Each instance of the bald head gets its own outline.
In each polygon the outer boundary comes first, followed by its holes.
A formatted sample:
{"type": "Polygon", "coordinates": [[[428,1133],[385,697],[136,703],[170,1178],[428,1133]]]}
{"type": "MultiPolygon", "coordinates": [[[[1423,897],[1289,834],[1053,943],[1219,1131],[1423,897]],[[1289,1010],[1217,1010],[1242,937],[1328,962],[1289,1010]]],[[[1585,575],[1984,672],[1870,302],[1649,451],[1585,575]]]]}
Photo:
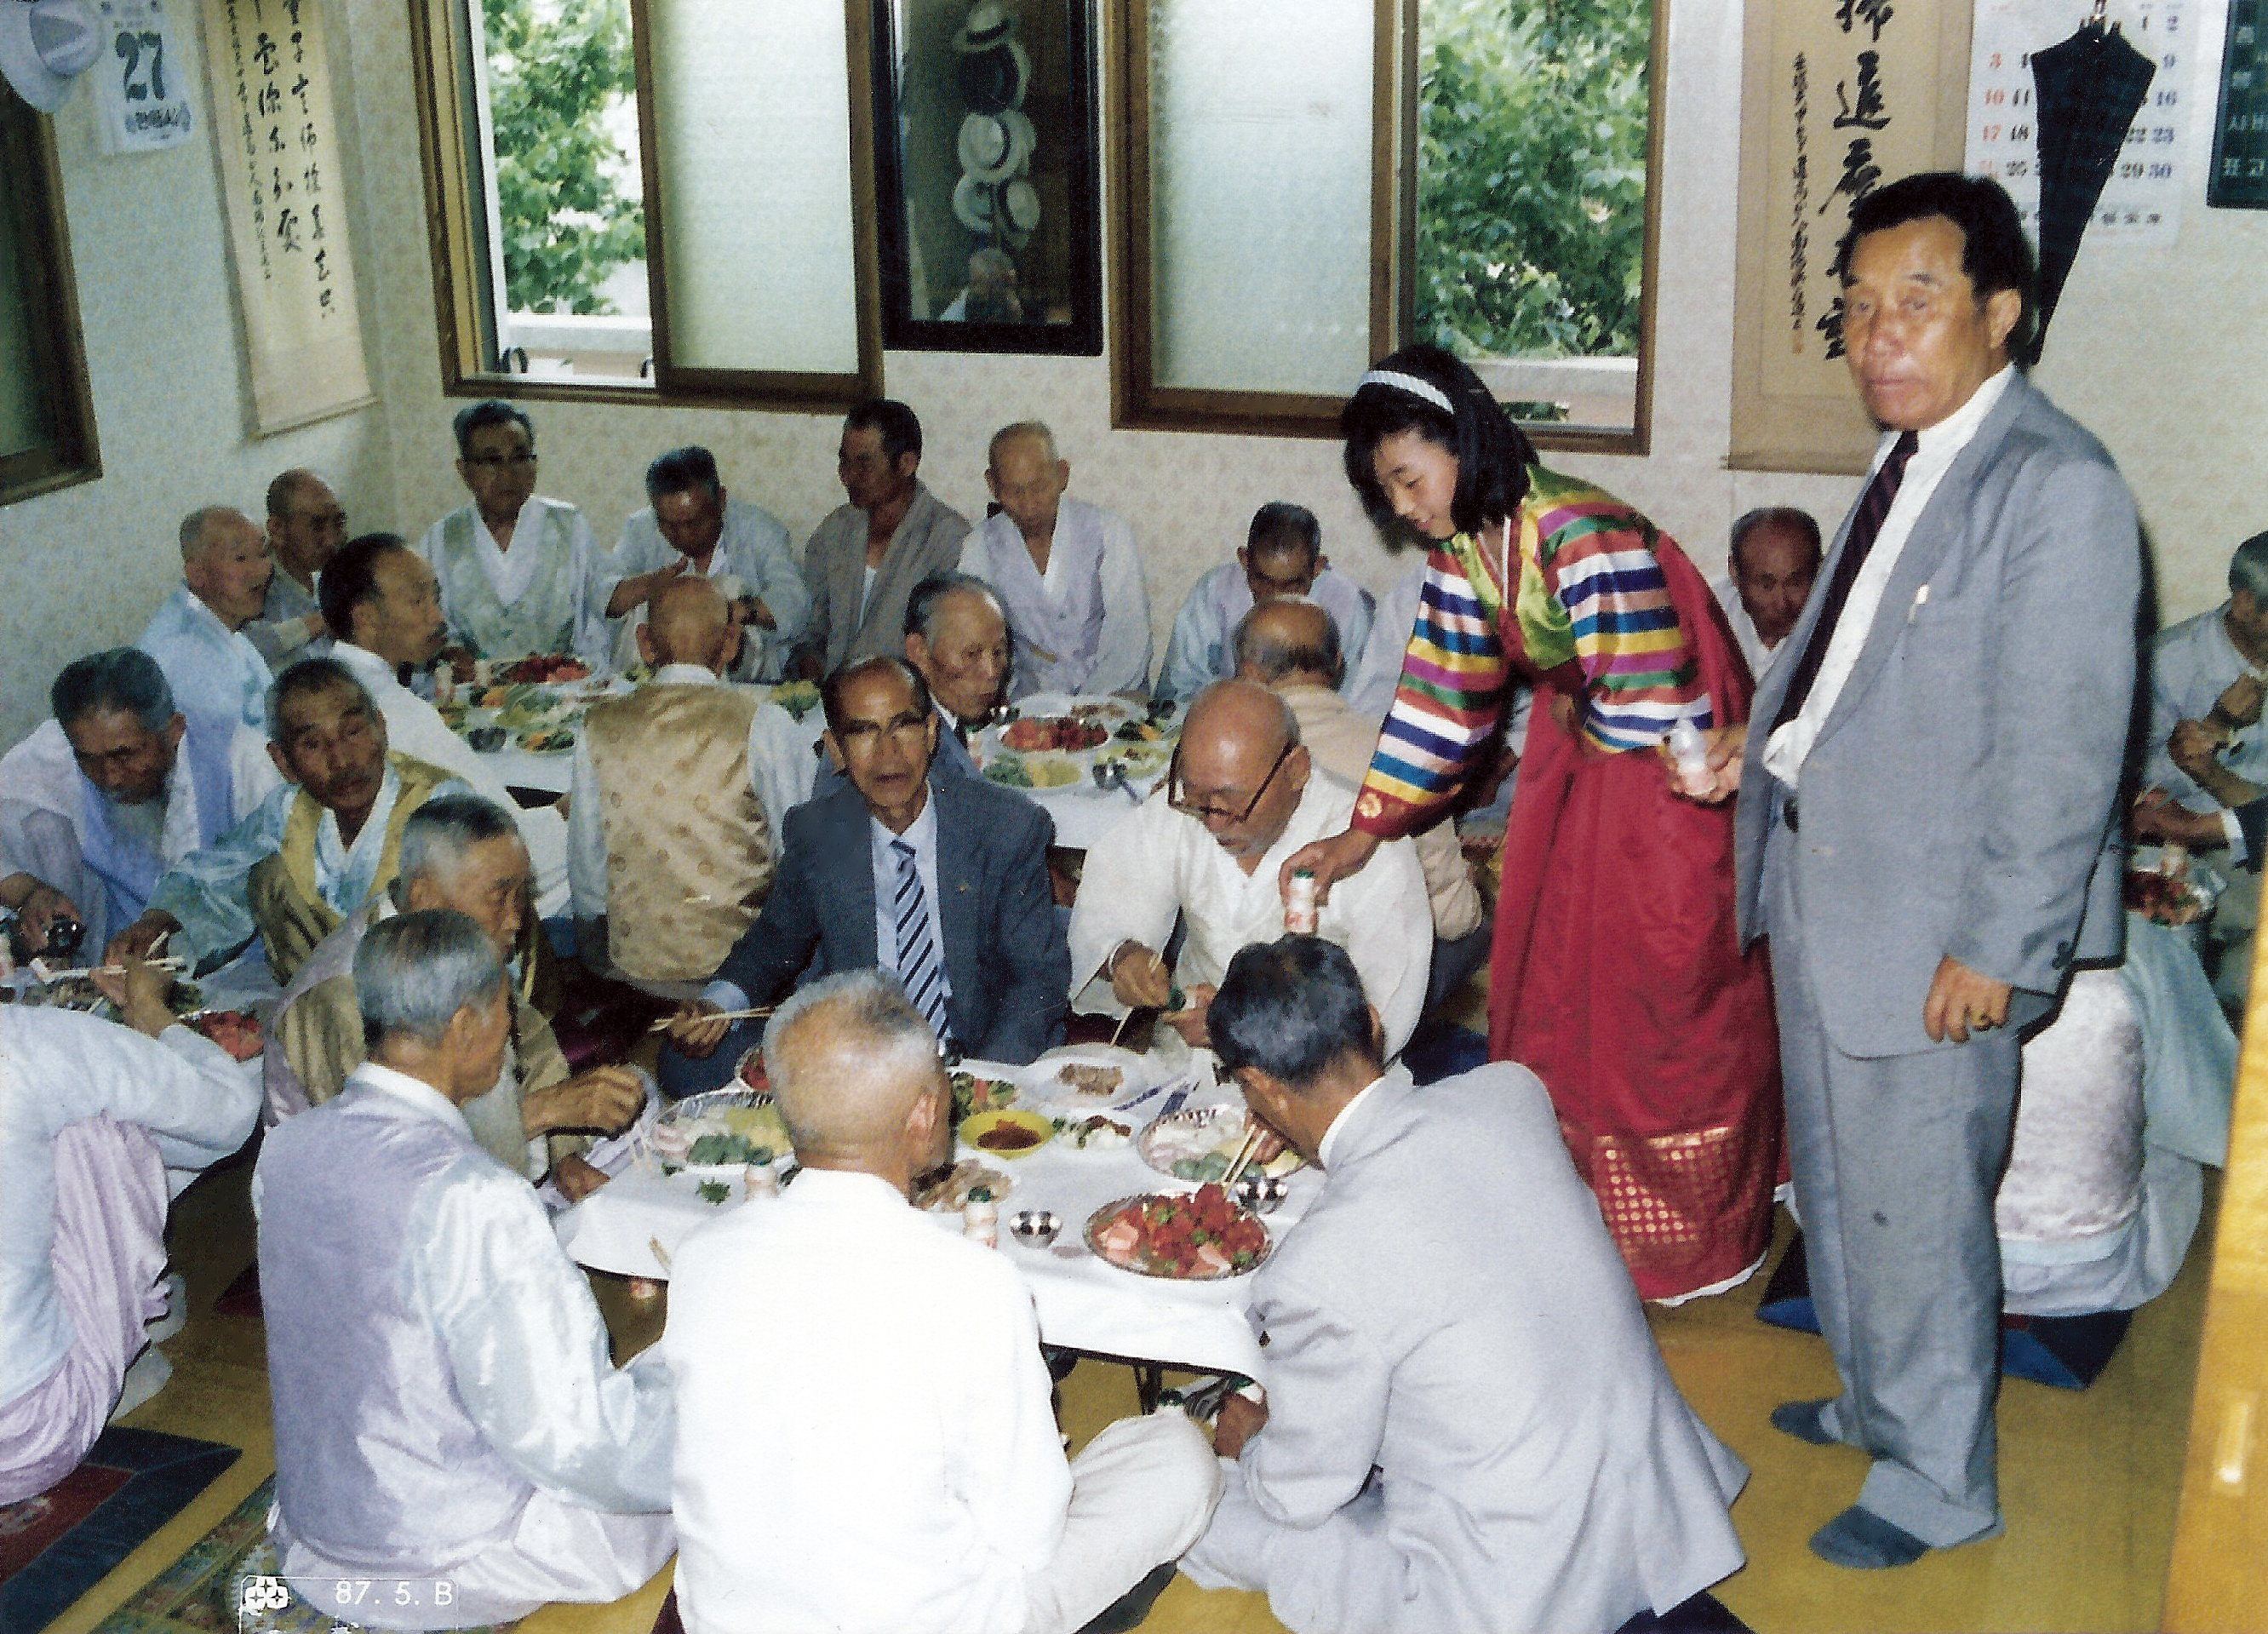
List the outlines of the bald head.
{"type": "Polygon", "coordinates": [[[690,665],[719,672],[729,660],[731,610],[722,593],[705,578],[685,576],[670,580],[652,597],[640,644],[644,656],[655,667],[673,664],[690,665]]]}
{"type": "Polygon", "coordinates": [[[1287,704],[1273,692],[1254,681],[1239,679],[1213,683],[1199,694],[1188,712],[1176,760],[1178,786],[1168,797],[1178,810],[1200,821],[1214,839],[1248,874],[1284,833],[1304,791],[1309,771],[1308,753],[1300,746],[1297,720],[1287,704]]]}
{"type": "Polygon", "coordinates": [[[855,1169],[900,1181],[951,1155],[945,1079],[930,1027],[908,1002],[894,976],[869,968],[821,980],[798,991],[780,1007],[768,1027],[763,1048],[767,1073],[800,1162],[809,1167],[855,1169]]]}
{"type": "Polygon", "coordinates": [[[1285,597],[1256,602],[1238,626],[1233,641],[1240,678],[1273,688],[1301,685],[1336,687],[1343,673],[1344,662],[1336,624],[1326,609],[1305,597],[1285,597]]]}

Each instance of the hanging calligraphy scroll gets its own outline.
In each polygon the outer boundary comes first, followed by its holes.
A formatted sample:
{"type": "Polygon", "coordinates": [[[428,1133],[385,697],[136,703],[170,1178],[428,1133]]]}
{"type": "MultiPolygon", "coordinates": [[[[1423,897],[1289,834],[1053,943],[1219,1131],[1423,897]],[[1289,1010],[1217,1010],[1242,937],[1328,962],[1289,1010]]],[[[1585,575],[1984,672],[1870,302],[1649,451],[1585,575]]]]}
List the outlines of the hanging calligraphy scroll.
{"type": "Polygon", "coordinates": [[[1875,437],[1851,386],[1840,346],[1840,294],[1830,267],[1853,203],[1885,182],[1912,173],[1962,165],[1970,50],[1968,0],[1751,0],[1746,8],[1730,465],[1742,468],[1857,473],[1865,470],[1875,437]]]}
{"type": "Polygon", "coordinates": [[[357,311],[340,151],[331,100],[320,0],[203,0],[205,54],[224,198],[242,306],[252,390],[254,435],[267,437],[372,401],[357,311]]]}

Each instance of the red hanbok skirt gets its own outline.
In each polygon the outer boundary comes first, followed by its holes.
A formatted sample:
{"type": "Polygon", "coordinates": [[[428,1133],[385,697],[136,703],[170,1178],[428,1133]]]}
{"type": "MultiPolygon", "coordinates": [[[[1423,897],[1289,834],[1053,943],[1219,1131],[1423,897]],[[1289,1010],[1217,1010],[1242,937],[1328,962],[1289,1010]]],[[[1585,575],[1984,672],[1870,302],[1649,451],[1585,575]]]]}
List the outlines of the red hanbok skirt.
{"type": "MultiPolygon", "coordinates": [[[[1732,806],[1703,807],[1672,793],[1666,768],[1653,752],[1601,753],[1563,727],[1539,689],[1508,817],[1490,975],[1491,1056],[1528,1065],[1546,1085],[1575,1166],[1592,1189],[1642,1299],[1674,1299],[1732,1284],[1756,1267],[1769,1243],[1775,1188],[1784,1176],[1784,1136],[1775,1017],[1765,946],[1739,951],[1735,928],[1732,806]]],[[[1659,560],[1719,726],[1746,719],[1753,686],[1715,598],[1680,550],[1662,539],[1659,560]]]]}

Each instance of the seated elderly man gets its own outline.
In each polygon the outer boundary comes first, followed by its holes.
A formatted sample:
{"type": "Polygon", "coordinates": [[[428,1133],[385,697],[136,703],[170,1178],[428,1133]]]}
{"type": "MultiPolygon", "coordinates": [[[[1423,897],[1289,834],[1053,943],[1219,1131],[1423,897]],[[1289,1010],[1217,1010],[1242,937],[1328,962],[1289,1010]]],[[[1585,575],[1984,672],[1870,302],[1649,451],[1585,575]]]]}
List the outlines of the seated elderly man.
{"type": "MultiPolygon", "coordinates": [[[[2214,771],[2254,785],[2268,784],[2268,734],[2259,725],[2261,681],[2268,670],[2268,532],[2248,538],[2235,548],[2228,568],[2228,599],[2220,607],[2170,627],[2156,637],[2150,664],[2151,718],[2143,783],[2192,811],[2220,814],[2243,803],[2241,785],[2226,784],[2214,771]]],[[[2234,820],[2223,816],[2224,834],[2236,839],[2234,820]]]]}
{"type": "Polygon", "coordinates": [[[661,1344],[680,1395],[674,1502],[681,1533],[676,1592],[688,1634],[747,1634],[787,1628],[891,1630],[895,1634],[1066,1634],[1110,1609],[1113,1627],[1133,1627],[1171,1574],[1152,1570],[1176,1557],[1204,1530],[1219,1480],[1200,1432],[1177,1411],[1112,1423],[1067,1465],[1057,1438],[1030,1293],[1012,1266],[910,1208],[912,1177],[951,1159],[951,1093],[926,1020],[882,971],[830,977],[789,999],[768,1029],[764,1058],[801,1170],[778,1202],[746,1208],[688,1239],[674,1267],[671,1318],[661,1344]],[[774,1402],[761,1456],[749,1452],[743,1434],[753,1402],[774,1402]]]}
{"type": "Polygon", "coordinates": [[[1743,1552],[1727,1513],[1748,1471],[1694,1415],[1668,1375],[1618,1251],[1568,1156],[1543,1083],[1519,1064],[1498,1062],[1418,1091],[1405,1071],[1382,1065],[1378,1015],[1344,951],[1309,937],[1241,951],[1210,1007],[1209,1039],[1255,1113],[1325,1172],[1322,1191],[1254,1277],[1252,1315],[1268,1336],[1265,1402],[1225,1400],[1214,1446],[1228,1465],[1226,1490],[1210,1529],[1181,1565],[1200,1586],[1265,1591],[1275,1615],[1299,1634],[1382,1630],[1607,1634],[1648,1613],[1668,1615],[1742,1565],[1743,1552]]]}
{"type": "Polygon", "coordinates": [[[335,659],[309,659],[293,666],[272,688],[269,706],[273,762],[287,781],[217,842],[181,859],[157,883],[147,910],[110,941],[107,961],[143,956],[161,936],[172,937],[173,950],[200,965],[240,948],[255,932],[261,938],[271,975],[286,984],[309,953],[350,914],[384,890],[394,876],[401,826],[418,806],[437,794],[472,792],[449,773],[390,749],[384,718],[363,684],[335,659]]]}
{"type": "Polygon", "coordinates": [[[955,571],[931,575],[908,596],[903,655],[926,682],[952,747],[946,751],[959,769],[975,769],[965,751],[971,739],[1007,700],[1012,639],[1005,607],[993,588],[974,575],[955,571]]]}
{"type": "MultiPolygon", "coordinates": [[[[728,494],[710,449],[689,445],[661,454],[648,466],[644,482],[650,506],[630,517],[614,551],[611,570],[622,575],[607,608],[610,616],[642,626],[653,595],[681,575],[708,579],[731,604],[742,635],[731,675],[741,681],[777,681],[810,615],[810,595],[785,528],[766,511],[728,494]]],[[[619,658],[630,640],[628,628],[616,644],[619,658]]]]}
{"type": "Polygon", "coordinates": [[[939,728],[929,691],[918,673],[900,659],[873,659],[836,671],[822,686],[828,749],[853,786],[813,799],[786,814],[784,853],[758,919],[725,957],[703,998],[680,1010],[660,1063],[664,1093],[679,1096],[723,1083],[757,1033],[745,1022],[729,1031],[718,1012],[773,1004],[799,980],[877,966],[898,976],[941,1046],[990,1060],[1022,1064],[1062,1041],[1071,968],[1045,863],[1052,823],[1035,805],[976,778],[933,773],[939,728]]]}
{"type": "Polygon", "coordinates": [[[508,981],[490,934],[461,913],[428,909],[374,926],[357,951],[352,975],[372,1050],[337,1098],[281,1124],[266,1137],[253,1181],[277,1472],[270,1528],[284,1576],[317,1606],[340,1579],[447,1580],[451,1594],[408,1605],[375,1594],[355,1615],[372,1626],[424,1629],[514,1621],[547,1601],[611,1601],[644,1584],[675,1547],[668,1510],[674,1414],[667,1372],[656,1359],[611,1366],[608,1334],[584,1275],[564,1255],[531,1188],[478,1145],[462,1110],[496,1086],[512,1028],[508,981]]]}
{"type": "Polygon", "coordinates": [[[505,1167],[540,1181],[549,1173],[570,1202],[596,1189],[606,1178],[563,1137],[571,1131],[614,1133],[636,1117],[644,1100],[644,1078],[631,1068],[607,1065],[572,1077],[547,1018],[531,999],[534,961],[526,956],[530,868],[525,847],[508,812],[473,795],[430,799],[408,819],[401,831],[399,872],[387,891],[362,906],[311,953],[280,997],[262,1048],[267,1122],[272,1124],[335,1097],[367,1052],[352,971],[355,956],[370,930],[399,912],[446,908],[465,914],[485,931],[512,977],[508,999],[513,1019],[504,1060],[493,1089],[460,1108],[476,1142],[505,1167]]]}
{"type": "Polygon", "coordinates": [[[277,475],[268,488],[266,537],[274,564],[261,613],[242,630],[273,671],[278,672],[299,658],[328,651],[329,630],[318,601],[317,578],[346,539],[346,514],[330,487],[312,471],[294,467],[277,475]]]}
{"type": "Polygon", "coordinates": [[[1191,589],[1177,614],[1156,688],[1156,696],[1185,703],[1209,682],[1233,674],[1233,634],[1238,622],[1256,602],[1288,595],[1305,596],[1322,606],[1337,624],[1342,651],[1361,652],[1368,641],[1375,606],[1370,593],[1332,568],[1322,552],[1320,523],[1304,506],[1273,501],[1256,511],[1236,561],[1209,570],[1191,589]]]}
{"type": "Polygon", "coordinates": [[[279,783],[263,737],[232,721],[188,720],[177,708],[163,672],[147,652],[129,646],[92,654],[65,666],[50,690],[53,718],[0,758],[0,876],[28,876],[25,885],[0,894],[22,919],[30,952],[44,947],[48,926],[59,916],[80,922],[87,951],[99,950],[142,913],[166,869],[217,839],[256,808],[279,783]]]}
{"type": "Polygon", "coordinates": [[[320,588],[324,615],[337,637],[329,654],[365,687],[384,721],[390,749],[451,774],[484,799],[514,814],[535,868],[535,902],[543,916],[563,914],[568,909],[567,821],[551,807],[522,808],[514,801],[499,776],[445,721],[437,709],[398,679],[403,666],[420,671],[434,661],[447,635],[431,567],[396,534],[375,533],[360,536],[338,551],[324,571],[320,588]]]}
{"type": "Polygon", "coordinates": [[[1711,585],[1753,677],[1760,680],[1791,631],[1809,595],[1823,556],[1818,521],[1802,509],[1778,506],[1752,509],[1735,520],[1730,534],[1727,577],[1711,585]]]}
{"type": "Polygon", "coordinates": [[[435,523],[416,547],[438,577],[444,615],[459,642],[476,656],[509,660],[534,653],[573,652],[596,669],[608,662],[610,641],[606,613],[618,578],[576,506],[534,494],[537,462],[532,422],[524,409],[491,398],[468,406],[453,417],[458,472],[473,501],[435,523]]]}
{"type": "MultiPolygon", "coordinates": [[[[1147,800],[1088,853],[1069,929],[1072,969],[1107,977],[1118,1001],[1130,1006],[1164,1006],[1182,989],[1185,1007],[1166,1017],[1195,1045],[1204,1042],[1206,1005],[1233,956],[1248,943],[1274,941],[1287,927],[1278,874],[1291,853],[1346,821],[1354,808],[1354,786],[1314,772],[1294,713],[1285,700],[1251,681],[1228,681],[1205,688],[1190,707],[1168,777],[1147,800]],[[1176,968],[1169,973],[1160,955],[1179,918],[1188,933],[1176,968]]],[[[1381,848],[1388,867],[1376,880],[1355,874],[1340,882],[1319,913],[1319,934],[1346,947],[1384,1015],[1388,1053],[1398,1056],[1418,1019],[1425,995],[1433,935],[1425,878],[1413,843],[1404,838],[1381,848]],[[1359,882],[1362,890],[1342,901],[1346,886],[1359,882]]]]}
{"type": "Polygon", "coordinates": [[[169,1171],[197,1170],[234,1152],[253,1130],[258,1097],[223,1049],[179,1023],[164,1001],[170,977],[137,965],[122,978],[97,977],[121,1008],[124,1026],[66,1010],[0,1006],[0,1505],[43,1493],[77,1467],[114,1412],[127,1410],[162,1387],[171,1368],[149,1342],[148,1323],[162,1314],[169,1171]]]}
{"type": "MultiPolygon", "coordinates": [[[[1358,713],[1336,690],[1345,667],[1334,622],[1320,606],[1304,598],[1280,598],[1256,605],[1236,627],[1235,647],[1239,678],[1269,688],[1290,708],[1298,724],[1300,742],[1322,771],[1357,787],[1367,772],[1377,743],[1381,719],[1358,713]]],[[[1483,904],[1452,821],[1443,820],[1412,837],[1429,895],[1435,941],[1427,1008],[1464,982],[1488,958],[1488,933],[1483,904]]]]}
{"type": "Polygon", "coordinates": [[[236,723],[257,730],[263,725],[262,704],[273,673],[243,629],[261,614],[272,565],[261,532],[239,510],[210,505],[188,513],[179,528],[184,582],[159,607],[134,644],[158,661],[180,710],[188,718],[220,726],[236,723]]]}
{"type": "Polygon", "coordinates": [[[673,579],[653,597],[649,618],[637,628],[637,651],[655,673],[633,694],[593,706],[575,751],[571,799],[571,872],[582,961],[667,997],[692,997],[758,914],[771,884],[778,852],[777,823],[810,791],[813,756],[786,711],[721,682],[739,635],[730,607],[711,578],[673,579]]]}
{"type": "Polygon", "coordinates": [[[963,550],[961,570],[988,583],[1000,597],[1017,637],[1011,697],[1020,698],[1039,692],[1075,695],[1146,691],[1152,643],[1148,602],[1132,530],[1123,519],[1064,494],[1071,473],[1046,424],[1026,421],[1003,428],[991,438],[986,481],[1000,509],[975,531],[963,550]]]}
{"type": "Polygon", "coordinates": [[[969,528],[967,520],[939,500],[917,476],[922,452],[922,428],[913,411],[902,402],[880,398],[859,405],[846,417],[838,453],[838,475],[849,500],[822,520],[806,543],[803,570],[812,600],[809,621],[790,659],[789,674],[815,680],[850,662],[899,651],[909,593],[930,574],[955,568],[969,528]]]}

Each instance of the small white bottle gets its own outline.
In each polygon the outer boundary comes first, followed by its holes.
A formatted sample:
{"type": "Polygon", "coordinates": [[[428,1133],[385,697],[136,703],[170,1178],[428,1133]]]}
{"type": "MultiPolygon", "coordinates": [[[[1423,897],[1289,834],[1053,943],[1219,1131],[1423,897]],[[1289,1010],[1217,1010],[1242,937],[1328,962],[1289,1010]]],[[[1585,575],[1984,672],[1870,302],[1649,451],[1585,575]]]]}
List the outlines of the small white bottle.
{"type": "Polygon", "coordinates": [[[1698,794],[1708,787],[1709,771],[1706,741],[1699,729],[1688,718],[1680,718],[1668,733],[1667,743],[1671,756],[1675,764],[1681,787],[1687,794],[1698,794]]]}
{"type": "Polygon", "coordinates": [[[1313,871],[1301,867],[1293,872],[1285,897],[1285,924],[1287,934],[1311,935],[1316,934],[1319,920],[1316,880],[1313,871]]]}
{"type": "Polygon", "coordinates": [[[436,665],[434,671],[434,702],[437,706],[446,706],[454,702],[455,679],[453,666],[449,661],[444,660],[436,665]]]}
{"type": "Polygon", "coordinates": [[[988,1189],[979,1188],[980,1196],[973,1194],[963,1206],[963,1236],[984,1248],[998,1248],[998,1204],[991,1197],[988,1189]]]}

